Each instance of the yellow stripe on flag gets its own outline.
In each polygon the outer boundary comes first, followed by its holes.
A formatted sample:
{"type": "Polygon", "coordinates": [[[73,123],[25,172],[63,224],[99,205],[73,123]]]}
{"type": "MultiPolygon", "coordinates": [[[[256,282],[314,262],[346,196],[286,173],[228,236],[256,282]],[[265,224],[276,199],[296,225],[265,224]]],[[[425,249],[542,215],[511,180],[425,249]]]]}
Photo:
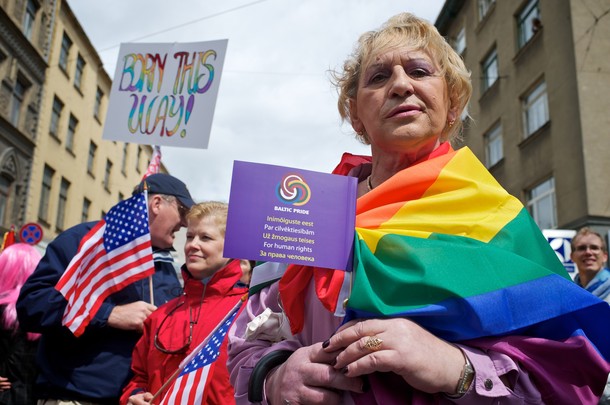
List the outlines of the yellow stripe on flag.
{"type": "MultiPolygon", "coordinates": [[[[435,233],[467,237],[487,243],[503,228],[516,217],[523,207],[520,201],[506,192],[491,175],[468,148],[462,148],[456,152],[454,157],[447,163],[436,180],[420,199],[408,202],[391,218],[375,229],[356,228],[357,233],[365,242],[371,251],[375,252],[379,240],[385,235],[390,234],[426,238],[435,233]]],[[[397,174],[397,176],[408,175],[408,169],[397,174]]]]}

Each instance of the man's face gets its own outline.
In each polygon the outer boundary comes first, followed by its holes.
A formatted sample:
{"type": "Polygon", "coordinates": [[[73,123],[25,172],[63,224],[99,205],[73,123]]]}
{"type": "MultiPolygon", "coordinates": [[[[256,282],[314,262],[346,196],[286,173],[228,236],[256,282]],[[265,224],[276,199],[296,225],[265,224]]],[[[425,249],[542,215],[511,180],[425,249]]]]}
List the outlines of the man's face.
{"type": "Polygon", "coordinates": [[[175,232],[179,231],[181,227],[186,227],[186,222],[185,215],[189,210],[181,204],[179,200],[174,197],[170,197],[161,195],[153,195],[149,197],[149,225],[151,237],[151,242],[154,247],[165,249],[172,248],[175,237],[175,232]]]}
{"type": "Polygon", "coordinates": [[[603,268],[604,264],[608,258],[607,252],[602,250],[603,243],[598,236],[594,234],[587,234],[578,238],[574,243],[574,248],[571,254],[571,258],[578,268],[579,272],[591,272],[596,273],[603,268]]]}

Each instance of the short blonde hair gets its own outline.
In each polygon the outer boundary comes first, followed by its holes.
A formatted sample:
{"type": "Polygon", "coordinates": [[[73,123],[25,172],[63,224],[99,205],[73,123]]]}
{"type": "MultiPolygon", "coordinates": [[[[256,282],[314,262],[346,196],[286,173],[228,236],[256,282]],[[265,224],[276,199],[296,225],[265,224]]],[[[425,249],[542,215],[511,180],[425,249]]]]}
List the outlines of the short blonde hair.
{"type": "Polygon", "coordinates": [[[186,216],[187,221],[195,219],[200,220],[207,217],[213,217],[223,237],[225,236],[228,211],[228,204],[226,203],[215,201],[209,201],[196,204],[191,208],[186,216]]]}
{"type": "MultiPolygon", "coordinates": [[[[451,47],[440,34],[434,25],[410,13],[402,13],[392,17],[377,30],[367,32],[360,36],[353,52],[344,63],[342,72],[331,72],[333,83],[339,92],[338,107],[341,118],[351,122],[350,110],[349,105],[351,100],[356,100],[359,80],[362,73],[363,66],[375,56],[380,53],[396,47],[408,45],[426,52],[432,57],[438,65],[447,85],[450,102],[450,108],[456,108],[459,118],[470,100],[472,92],[470,73],[467,69],[462,59],[451,47]]],[[[460,134],[462,127],[462,121],[458,118],[453,126],[446,125],[441,136],[442,141],[455,139],[460,134]]],[[[367,134],[357,135],[357,139],[366,144],[370,143],[367,134]]]]}

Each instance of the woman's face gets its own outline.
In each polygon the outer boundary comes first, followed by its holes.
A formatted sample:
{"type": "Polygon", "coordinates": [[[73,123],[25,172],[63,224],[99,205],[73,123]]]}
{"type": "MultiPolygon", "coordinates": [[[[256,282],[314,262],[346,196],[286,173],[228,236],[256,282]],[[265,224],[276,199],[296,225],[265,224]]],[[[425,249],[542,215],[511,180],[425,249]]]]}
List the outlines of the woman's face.
{"type": "Polygon", "coordinates": [[[373,151],[384,151],[388,153],[408,153],[423,148],[434,147],[448,121],[456,120],[456,112],[449,107],[449,98],[446,83],[436,63],[426,52],[407,46],[403,46],[389,49],[373,56],[370,60],[365,62],[359,81],[356,99],[351,101],[350,110],[352,124],[356,132],[365,131],[368,135],[373,151]]]}
{"type": "Polygon", "coordinates": [[[223,267],[228,263],[228,259],[223,258],[224,237],[221,232],[215,220],[212,216],[208,216],[201,219],[189,219],[186,235],[186,241],[184,249],[187,269],[188,269],[193,278],[201,280],[212,275],[223,267]]]}

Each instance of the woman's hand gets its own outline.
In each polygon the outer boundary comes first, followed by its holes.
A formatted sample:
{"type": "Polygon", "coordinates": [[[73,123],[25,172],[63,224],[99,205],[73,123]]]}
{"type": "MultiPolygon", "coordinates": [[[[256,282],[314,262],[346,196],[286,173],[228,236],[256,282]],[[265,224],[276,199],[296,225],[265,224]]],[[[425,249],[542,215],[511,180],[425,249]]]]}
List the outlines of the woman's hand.
{"type": "Polygon", "coordinates": [[[0,392],[2,392],[11,389],[11,383],[8,379],[8,378],[0,376],[0,392]]]}
{"type": "Polygon", "coordinates": [[[291,404],[317,404],[332,405],[342,403],[343,391],[363,392],[363,380],[358,377],[349,377],[332,367],[338,352],[323,351],[321,342],[310,346],[304,347],[297,350],[290,356],[286,362],[270,373],[266,380],[265,388],[269,403],[276,405],[291,404]]]}
{"type": "Polygon", "coordinates": [[[324,343],[325,351],[329,353],[339,352],[334,368],[349,377],[355,377],[377,372],[392,372],[402,376],[405,381],[415,389],[430,393],[443,392],[453,394],[456,390],[458,381],[465,363],[464,357],[460,349],[438,338],[411,321],[400,318],[393,319],[375,319],[360,321],[351,321],[342,326],[337,333],[324,343]]]}
{"type": "Polygon", "coordinates": [[[128,401],[128,405],[149,405],[153,397],[153,394],[149,392],[144,392],[146,393],[139,393],[135,395],[130,396],[128,401]]]}

